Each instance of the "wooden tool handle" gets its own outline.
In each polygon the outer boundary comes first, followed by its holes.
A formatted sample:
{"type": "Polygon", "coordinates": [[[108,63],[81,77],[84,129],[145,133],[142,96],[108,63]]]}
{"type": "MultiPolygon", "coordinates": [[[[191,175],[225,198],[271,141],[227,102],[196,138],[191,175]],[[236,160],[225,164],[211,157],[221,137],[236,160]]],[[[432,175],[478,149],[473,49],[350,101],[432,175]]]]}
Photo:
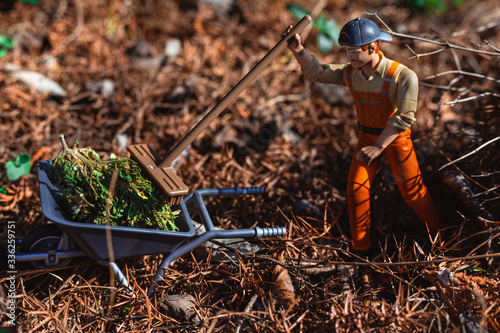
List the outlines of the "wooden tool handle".
{"type": "Polygon", "coordinates": [[[191,130],[165,157],[158,165],[160,167],[170,167],[172,163],[196,138],[199,134],[205,130],[214,119],[220,115],[230,103],[234,101],[239,94],[272,62],[287,45],[287,41],[290,37],[301,33],[306,26],[308,26],[311,21],[311,17],[306,15],[291,29],[289,33],[284,36],[231,90],[212,110],[207,113],[201,121],[194,126],[191,130]]]}

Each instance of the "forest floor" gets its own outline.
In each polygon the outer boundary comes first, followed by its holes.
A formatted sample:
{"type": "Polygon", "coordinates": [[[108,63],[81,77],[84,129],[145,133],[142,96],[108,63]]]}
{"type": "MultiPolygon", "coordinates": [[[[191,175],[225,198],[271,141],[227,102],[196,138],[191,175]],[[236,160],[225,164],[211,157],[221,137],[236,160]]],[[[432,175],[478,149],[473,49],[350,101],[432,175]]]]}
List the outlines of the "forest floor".
{"type": "MultiPolygon", "coordinates": [[[[417,120],[411,131],[423,176],[449,226],[444,237],[431,238],[399,194],[385,159],[372,186],[372,226],[376,249],[372,257],[351,265],[356,259],[349,251],[349,224],[347,216],[346,179],[357,138],[357,122],[349,91],[342,87],[307,83],[290,51],[284,51],[189,147],[174,168],[190,189],[261,186],[266,190],[262,195],[208,199],[207,207],[217,226],[226,229],[262,227],[285,227],[287,236],[247,240],[261,250],[218,260],[194,251],[171,264],[151,301],[145,295],[163,256],[150,255],[117,260],[132,285],[134,296],[111,279],[109,269],[88,258],[74,259],[64,267],[39,269],[18,265],[15,276],[1,273],[0,322],[7,328],[13,317],[20,331],[27,332],[369,332],[500,332],[500,268],[498,243],[500,212],[500,144],[499,137],[500,65],[500,10],[495,1],[467,2],[432,15],[411,9],[406,5],[383,1],[319,1],[313,6],[308,1],[138,1],[64,1],[16,2],[13,10],[0,12],[0,35],[11,37],[18,42],[0,61],[0,188],[0,230],[3,235],[2,248],[7,254],[8,228],[14,227],[18,239],[48,222],[41,209],[36,164],[53,158],[61,148],[60,133],[71,146],[77,139],[81,147],[91,147],[107,160],[111,153],[125,158],[128,144],[146,143],[162,157],[209,110],[277,43],[286,27],[297,21],[287,9],[287,4],[301,5],[314,15],[334,19],[340,27],[354,17],[368,17],[393,34],[393,42],[380,44],[385,55],[414,69],[420,80],[417,120]],[[5,164],[20,154],[30,154],[31,172],[15,181],[8,180],[5,164]],[[27,85],[11,64],[55,81],[64,91],[40,92],[40,80],[27,85]],[[15,313],[8,308],[15,299],[15,313]]],[[[324,63],[345,63],[345,54],[337,47],[327,55],[319,52],[314,28],[301,34],[306,48],[324,63]]]]}

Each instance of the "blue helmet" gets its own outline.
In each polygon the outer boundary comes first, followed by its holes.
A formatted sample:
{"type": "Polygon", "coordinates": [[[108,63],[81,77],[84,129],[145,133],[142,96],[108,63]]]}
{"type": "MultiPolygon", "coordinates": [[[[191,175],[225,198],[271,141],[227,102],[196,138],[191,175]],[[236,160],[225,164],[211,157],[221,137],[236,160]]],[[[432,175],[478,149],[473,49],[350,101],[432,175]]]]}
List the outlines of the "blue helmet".
{"type": "Polygon", "coordinates": [[[384,32],[381,32],[375,22],[369,19],[361,18],[357,18],[350,21],[342,28],[340,32],[338,41],[341,46],[351,46],[349,47],[363,46],[379,40],[388,41],[392,41],[392,36],[384,32]]]}

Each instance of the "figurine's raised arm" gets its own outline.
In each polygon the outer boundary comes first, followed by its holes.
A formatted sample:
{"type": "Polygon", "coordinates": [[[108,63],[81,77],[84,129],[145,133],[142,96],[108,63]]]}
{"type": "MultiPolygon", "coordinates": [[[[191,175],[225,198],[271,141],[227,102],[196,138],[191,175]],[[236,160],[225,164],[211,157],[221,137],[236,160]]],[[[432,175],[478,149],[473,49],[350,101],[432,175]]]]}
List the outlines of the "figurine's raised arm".
{"type": "MultiPolygon", "coordinates": [[[[295,34],[295,35],[289,38],[287,42],[287,47],[291,50],[298,62],[302,69],[305,69],[311,65],[313,61],[313,57],[303,46],[301,42],[301,38],[299,34],[295,34]]],[[[289,33],[293,27],[293,25],[291,25],[282,33],[282,37],[289,33]]]]}

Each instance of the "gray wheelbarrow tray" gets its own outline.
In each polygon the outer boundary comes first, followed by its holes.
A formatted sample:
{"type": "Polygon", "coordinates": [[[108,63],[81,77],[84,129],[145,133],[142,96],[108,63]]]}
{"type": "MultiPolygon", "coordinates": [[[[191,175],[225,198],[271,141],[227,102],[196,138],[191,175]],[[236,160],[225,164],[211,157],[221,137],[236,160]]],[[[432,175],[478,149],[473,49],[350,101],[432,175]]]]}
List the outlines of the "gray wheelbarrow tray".
{"type": "Polygon", "coordinates": [[[164,254],[164,258],[158,270],[148,291],[148,297],[151,297],[157,284],[161,282],[166,270],[171,262],[202,244],[212,239],[249,238],[259,238],[263,236],[280,236],[286,234],[286,228],[262,228],[222,230],[215,228],[202,198],[208,196],[242,195],[263,193],[263,188],[259,187],[208,189],[197,190],[184,197],[179,205],[172,206],[172,210],[181,210],[175,222],[180,231],[168,231],[142,228],[98,225],[94,224],[70,221],[65,218],[59,208],[57,203],[61,197],[60,187],[52,182],[50,169],[51,161],[43,161],[38,164],[38,174],[42,211],[46,218],[56,224],[62,231],[62,239],[56,249],[35,253],[20,253],[16,255],[16,261],[21,262],[45,261],[50,268],[52,263],[56,264],[73,257],[88,256],[102,264],[107,265],[114,270],[117,280],[131,290],[126,278],[116,264],[110,261],[106,233],[107,227],[111,232],[111,237],[114,255],[115,259],[154,254],[164,254]],[[192,201],[207,231],[196,236],[187,206],[192,201]],[[71,242],[77,245],[76,249],[71,242]]]}

